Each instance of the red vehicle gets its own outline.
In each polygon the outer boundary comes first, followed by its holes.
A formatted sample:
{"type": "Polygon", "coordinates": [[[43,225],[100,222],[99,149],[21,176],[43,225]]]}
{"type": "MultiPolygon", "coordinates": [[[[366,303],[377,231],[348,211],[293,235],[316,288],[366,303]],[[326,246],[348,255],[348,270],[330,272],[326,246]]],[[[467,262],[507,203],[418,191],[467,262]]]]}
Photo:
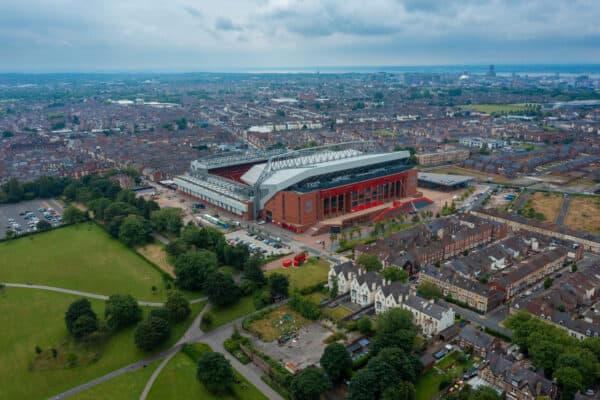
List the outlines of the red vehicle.
{"type": "Polygon", "coordinates": [[[292,264],[292,260],[288,259],[284,260],[282,264],[283,266],[283,267],[287,268],[291,266],[292,264]]]}
{"type": "Polygon", "coordinates": [[[293,264],[295,266],[299,266],[303,264],[306,260],[307,254],[306,256],[306,252],[303,252],[298,254],[294,257],[293,264]]]}

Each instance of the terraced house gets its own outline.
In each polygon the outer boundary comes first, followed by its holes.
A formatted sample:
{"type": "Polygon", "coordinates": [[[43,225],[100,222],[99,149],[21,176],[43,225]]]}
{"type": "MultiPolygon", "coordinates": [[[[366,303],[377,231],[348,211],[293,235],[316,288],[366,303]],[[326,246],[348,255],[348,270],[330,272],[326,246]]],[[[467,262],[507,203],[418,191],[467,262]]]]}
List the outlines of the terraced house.
{"type": "Polygon", "coordinates": [[[425,282],[429,282],[439,287],[442,291],[443,295],[467,305],[471,308],[481,313],[485,313],[495,308],[500,305],[504,298],[504,293],[480,282],[463,277],[448,268],[436,268],[432,265],[428,265],[423,268],[419,274],[420,280],[425,282]]]}

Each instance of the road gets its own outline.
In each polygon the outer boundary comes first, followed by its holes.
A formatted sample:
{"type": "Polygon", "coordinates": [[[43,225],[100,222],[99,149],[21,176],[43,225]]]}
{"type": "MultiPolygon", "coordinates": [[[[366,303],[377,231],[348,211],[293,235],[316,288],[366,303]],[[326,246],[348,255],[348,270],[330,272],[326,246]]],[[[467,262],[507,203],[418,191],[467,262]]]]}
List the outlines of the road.
{"type": "MultiPolygon", "coordinates": [[[[79,296],[89,298],[101,300],[108,300],[109,296],[86,292],[50,286],[42,285],[37,285],[25,283],[0,283],[1,284],[7,287],[21,288],[42,290],[51,291],[79,296]]],[[[164,303],[158,302],[152,302],[138,301],[139,306],[154,307],[160,307],[164,306],[164,303]]],[[[193,304],[208,300],[206,296],[201,298],[194,299],[189,302],[193,304]]]]}
{"type": "Polygon", "coordinates": [[[571,200],[571,196],[567,194],[565,194],[563,202],[559,213],[556,220],[556,225],[561,226],[563,225],[564,221],[565,218],[568,211],[571,200]]]}
{"type": "Polygon", "coordinates": [[[483,316],[471,310],[463,308],[455,304],[440,300],[439,302],[444,305],[451,307],[459,314],[471,321],[499,332],[508,337],[512,337],[511,331],[499,325],[508,314],[508,306],[504,305],[483,316]]]}

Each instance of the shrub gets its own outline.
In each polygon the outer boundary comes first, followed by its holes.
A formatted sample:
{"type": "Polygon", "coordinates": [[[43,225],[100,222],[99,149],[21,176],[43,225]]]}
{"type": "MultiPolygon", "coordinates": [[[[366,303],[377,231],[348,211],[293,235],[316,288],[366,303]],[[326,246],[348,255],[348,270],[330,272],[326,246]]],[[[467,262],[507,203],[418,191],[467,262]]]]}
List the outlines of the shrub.
{"type": "Polygon", "coordinates": [[[289,301],[289,305],[292,310],[296,311],[306,318],[312,320],[317,320],[320,316],[320,311],[319,307],[304,297],[297,293],[293,293],[290,297],[289,301]]]}

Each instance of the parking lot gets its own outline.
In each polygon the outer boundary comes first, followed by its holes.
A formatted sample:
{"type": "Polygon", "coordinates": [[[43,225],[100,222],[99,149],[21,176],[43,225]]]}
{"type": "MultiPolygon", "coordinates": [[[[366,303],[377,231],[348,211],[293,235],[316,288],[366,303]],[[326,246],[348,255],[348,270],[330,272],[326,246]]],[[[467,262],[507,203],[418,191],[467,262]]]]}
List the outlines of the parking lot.
{"type": "Polygon", "coordinates": [[[287,254],[293,251],[287,243],[282,242],[280,238],[272,237],[268,239],[265,235],[250,233],[243,229],[225,234],[226,239],[232,244],[242,243],[248,245],[251,251],[260,252],[266,256],[275,255],[287,254]]]}
{"type": "Polygon", "coordinates": [[[4,238],[8,229],[20,234],[36,231],[35,225],[37,221],[43,220],[51,223],[53,227],[57,226],[61,224],[60,220],[64,209],[64,204],[61,200],[48,199],[44,200],[34,200],[21,202],[13,204],[0,205],[0,238],[4,238]]]}
{"type": "Polygon", "coordinates": [[[297,337],[282,345],[278,344],[277,340],[267,343],[261,341],[257,339],[253,344],[262,352],[275,359],[285,363],[289,362],[293,364],[298,368],[303,369],[318,362],[325,348],[324,340],[331,335],[331,332],[316,322],[299,330],[297,337]]]}

